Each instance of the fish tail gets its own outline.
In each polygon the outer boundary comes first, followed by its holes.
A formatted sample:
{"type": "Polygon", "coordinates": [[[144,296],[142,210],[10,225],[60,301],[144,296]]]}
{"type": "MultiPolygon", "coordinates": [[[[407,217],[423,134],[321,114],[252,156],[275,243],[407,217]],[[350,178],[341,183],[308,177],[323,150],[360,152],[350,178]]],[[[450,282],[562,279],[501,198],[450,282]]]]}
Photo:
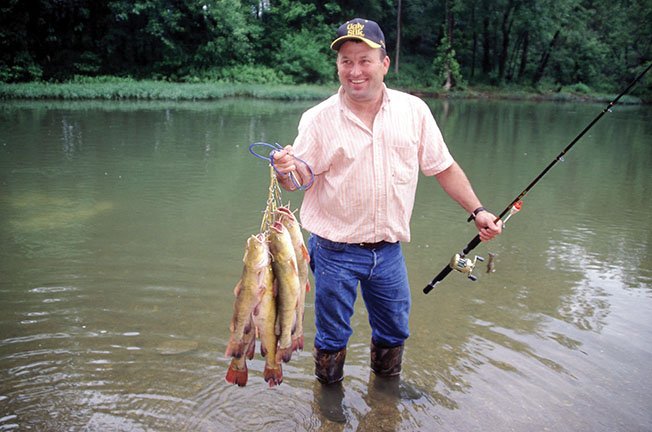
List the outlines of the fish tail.
{"type": "Polygon", "coordinates": [[[282,383],[283,379],[282,367],[281,364],[277,364],[275,368],[272,368],[266,365],[264,371],[264,379],[269,385],[270,388],[276,385],[280,385],[282,383]]]}
{"type": "Polygon", "coordinates": [[[232,384],[236,384],[241,387],[246,386],[248,378],[248,370],[245,362],[243,368],[240,368],[237,364],[237,360],[233,359],[227,371],[225,379],[228,383],[232,384]]]}
{"type": "Polygon", "coordinates": [[[277,364],[280,364],[281,362],[282,361],[286,363],[290,361],[292,356],[293,349],[292,344],[289,347],[285,348],[280,348],[277,350],[276,359],[275,359],[277,364]]]}

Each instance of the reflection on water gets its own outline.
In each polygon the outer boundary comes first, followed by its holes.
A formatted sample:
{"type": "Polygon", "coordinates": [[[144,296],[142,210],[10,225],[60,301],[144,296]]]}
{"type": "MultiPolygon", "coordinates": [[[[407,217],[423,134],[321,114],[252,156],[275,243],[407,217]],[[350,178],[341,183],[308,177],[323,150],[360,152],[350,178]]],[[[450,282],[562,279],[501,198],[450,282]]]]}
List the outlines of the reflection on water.
{"type": "MultiPolygon", "coordinates": [[[[228,337],[234,286],[240,275],[245,240],[259,229],[270,175],[265,164],[247,154],[247,144],[256,141],[291,143],[304,103],[233,100],[212,103],[5,103],[0,106],[0,386],[0,430],[186,430],[190,431],[281,430],[361,431],[380,430],[649,430],[651,400],[645,379],[652,371],[648,358],[652,351],[652,262],[650,258],[651,211],[652,113],[648,107],[621,107],[601,121],[532,192],[500,238],[475,250],[481,255],[495,254],[495,273],[479,266],[477,283],[453,273],[428,296],[420,290],[474,234],[463,213],[429,178],[420,182],[412,226],[413,241],[404,247],[415,299],[401,380],[380,380],[369,369],[370,331],[364,306],[357,304],[343,385],[325,389],[314,380],[310,344],[314,335],[312,293],[307,296],[305,349],[284,366],[284,384],[270,390],[262,377],[264,362],[259,355],[251,361],[248,387],[229,386],[223,379],[229,362],[223,355],[228,337]]],[[[600,110],[601,106],[463,101],[429,101],[453,154],[468,173],[485,205],[497,212],[517,195],[600,110]]],[[[285,194],[295,208],[301,204],[301,194],[285,194]]]]}
{"type": "Polygon", "coordinates": [[[17,232],[36,232],[49,229],[54,230],[82,223],[100,214],[113,208],[113,204],[107,201],[93,202],[79,202],[68,197],[61,197],[52,196],[42,193],[28,193],[14,198],[8,204],[15,209],[15,216],[11,223],[17,232]]]}

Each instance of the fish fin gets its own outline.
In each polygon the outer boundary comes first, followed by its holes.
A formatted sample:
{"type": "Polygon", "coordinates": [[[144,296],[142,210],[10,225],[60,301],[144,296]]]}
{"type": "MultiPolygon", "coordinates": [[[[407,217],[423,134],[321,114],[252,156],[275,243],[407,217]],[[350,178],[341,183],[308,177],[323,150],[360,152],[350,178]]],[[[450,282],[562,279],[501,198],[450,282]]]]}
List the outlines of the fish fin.
{"type": "Polygon", "coordinates": [[[310,256],[307,248],[304,243],[301,246],[301,253],[306,262],[310,263],[310,256]]]}
{"type": "Polygon", "coordinates": [[[246,386],[248,379],[248,370],[245,362],[243,369],[239,368],[235,359],[232,360],[227,372],[225,379],[228,383],[232,384],[236,384],[241,387],[246,386]]]}
{"type": "Polygon", "coordinates": [[[260,306],[261,302],[259,301],[254,307],[252,312],[252,316],[256,317],[259,315],[260,311],[260,306]]]}
{"type": "Polygon", "coordinates": [[[249,344],[249,345],[246,350],[246,356],[249,360],[253,359],[255,352],[255,340],[253,337],[252,339],[249,344]]]}
{"type": "Polygon", "coordinates": [[[264,380],[268,383],[270,388],[274,386],[282,383],[283,379],[282,365],[278,363],[276,368],[271,368],[266,365],[264,371],[264,380]]]}
{"type": "Polygon", "coordinates": [[[275,360],[277,364],[280,364],[282,360],[285,364],[291,360],[293,350],[291,345],[290,347],[284,348],[279,348],[277,351],[276,358],[275,360]]]}
{"type": "Polygon", "coordinates": [[[275,333],[277,337],[280,336],[281,332],[280,314],[278,315],[277,316],[275,322],[275,333]]]}
{"type": "Polygon", "coordinates": [[[234,293],[235,297],[239,297],[238,296],[241,290],[242,286],[242,282],[243,281],[239,280],[234,288],[234,293]]]}
{"type": "Polygon", "coordinates": [[[298,348],[301,350],[305,349],[304,348],[304,334],[300,335],[298,339],[299,341],[298,348]]]}
{"type": "Polygon", "coordinates": [[[297,351],[301,350],[301,352],[304,348],[304,337],[302,333],[301,335],[297,335],[293,340],[293,351],[297,351]]]}
{"type": "Polygon", "coordinates": [[[233,337],[229,341],[225,353],[225,357],[233,357],[238,358],[242,357],[244,350],[244,342],[235,340],[233,337]]]}

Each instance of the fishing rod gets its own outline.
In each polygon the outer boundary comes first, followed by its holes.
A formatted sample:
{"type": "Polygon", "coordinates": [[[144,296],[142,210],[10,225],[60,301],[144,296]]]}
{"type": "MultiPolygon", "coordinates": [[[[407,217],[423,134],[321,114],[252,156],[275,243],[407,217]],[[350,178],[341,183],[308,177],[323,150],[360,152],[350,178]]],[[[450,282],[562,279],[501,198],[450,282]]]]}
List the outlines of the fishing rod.
{"type": "MultiPolygon", "coordinates": [[[[597,122],[605,113],[610,112],[612,107],[652,68],[652,62],[640,74],[587,125],[556,157],[510,204],[506,207],[494,221],[496,223],[507,215],[507,218],[502,222],[504,223],[514,214],[520,210],[522,202],[521,201],[529,192],[548,172],[557,162],[562,161],[564,156],[597,122]]],[[[453,270],[468,274],[469,279],[476,280],[476,277],[471,274],[475,266],[477,260],[483,261],[481,257],[477,256],[473,259],[465,258],[481,241],[478,233],[466,246],[459,254],[455,254],[448,265],[445,266],[423,290],[426,295],[453,270]]],[[[474,218],[471,215],[469,222],[474,218]]]]}

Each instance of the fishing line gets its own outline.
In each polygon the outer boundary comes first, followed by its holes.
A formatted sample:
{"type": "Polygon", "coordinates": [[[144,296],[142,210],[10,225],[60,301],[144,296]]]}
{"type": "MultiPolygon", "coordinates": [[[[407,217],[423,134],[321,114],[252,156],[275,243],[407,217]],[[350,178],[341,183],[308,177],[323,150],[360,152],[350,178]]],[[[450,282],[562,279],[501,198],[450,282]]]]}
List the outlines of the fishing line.
{"type": "MultiPolygon", "coordinates": [[[[509,215],[504,222],[519,210],[521,205],[521,201],[527,194],[548,172],[557,162],[563,161],[566,154],[602,117],[605,113],[610,112],[613,106],[652,68],[652,62],[641,73],[588,124],[553,160],[512,202],[506,207],[494,221],[496,223],[509,213],[509,215]]],[[[480,258],[476,256],[473,260],[466,258],[466,255],[481,243],[479,233],[468,243],[461,253],[454,255],[449,264],[445,266],[423,290],[426,295],[439,283],[454,269],[464,273],[468,273],[470,279],[475,280],[471,273],[475,265],[475,261],[480,258]]]]}
{"type": "MultiPolygon", "coordinates": [[[[249,145],[249,152],[257,158],[268,161],[276,173],[282,176],[288,175],[278,171],[274,165],[274,153],[280,151],[284,148],[278,143],[271,144],[263,142],[255,142],[249,145]],[[256,147],[265,147],[271,149],[267,157],[256,152],[256,147]]],[[[299,190],[304,191],[312,185],[314,181],[314,172],[307,162],[295,156],[293,156],[295,160],[305,165],[310,174],[310,179],[306,184],[302,185],[298,182],[293,172],[289,173],[290,178],[295,187],[299,190]]]]}

